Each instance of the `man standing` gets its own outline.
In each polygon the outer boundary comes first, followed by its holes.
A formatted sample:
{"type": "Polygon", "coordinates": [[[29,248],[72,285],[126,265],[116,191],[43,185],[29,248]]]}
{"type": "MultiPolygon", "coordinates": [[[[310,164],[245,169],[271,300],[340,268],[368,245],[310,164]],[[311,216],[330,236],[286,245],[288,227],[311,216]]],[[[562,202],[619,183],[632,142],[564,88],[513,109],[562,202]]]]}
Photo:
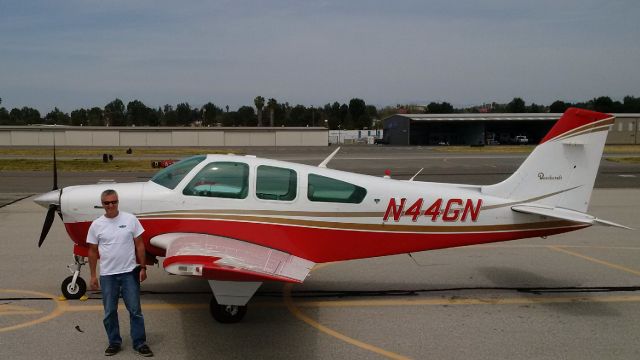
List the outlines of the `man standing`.
{"type": "Polygon", "coordinates": [[[120,335],[117,307],[120,293],[130,316],[131,336],[134,350],[140,355],[147,357],[154,355],[146,344],[146,336],[143,316],[140,303],[140,283],[146,279],[145,250],[143,241],[140,236],[144,231],[143,227],[135,216],[118,210],[118,193],[114,190],[105,190],[101,195],[101,201],[105,214],[92,222],[87,237],[87,243],[89,247],[89,262],[91,274],[90,286],[91,290],[98,290],[102,286],[102,297],[105,315],[103,322],[108,337],[109,345],[105,351],[106,356],[116,355],[121,349],[122,339],[120,335]],[[100,255],[100,281],[98,281],[95,270],[100,255]],[[141,265],[137,268],[136,255],[141,265]]]}

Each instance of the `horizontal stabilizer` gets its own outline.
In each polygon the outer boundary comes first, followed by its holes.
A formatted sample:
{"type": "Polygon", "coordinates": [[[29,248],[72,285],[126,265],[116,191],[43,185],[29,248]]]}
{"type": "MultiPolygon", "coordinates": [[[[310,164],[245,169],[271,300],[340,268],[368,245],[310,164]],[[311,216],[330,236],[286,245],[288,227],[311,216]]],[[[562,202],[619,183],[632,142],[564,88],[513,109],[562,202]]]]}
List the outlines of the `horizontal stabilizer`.
{"type": "Polygon", "coordinates": [[[511,207],[511,209],[517,212],[545,216],[580,223],[593,225],[598,224],[633,230],[632,228],[609,221],[599,219],[588,214],[572,210],[555,207],[551,207],[537,204],[519,204],[511,207]]]}

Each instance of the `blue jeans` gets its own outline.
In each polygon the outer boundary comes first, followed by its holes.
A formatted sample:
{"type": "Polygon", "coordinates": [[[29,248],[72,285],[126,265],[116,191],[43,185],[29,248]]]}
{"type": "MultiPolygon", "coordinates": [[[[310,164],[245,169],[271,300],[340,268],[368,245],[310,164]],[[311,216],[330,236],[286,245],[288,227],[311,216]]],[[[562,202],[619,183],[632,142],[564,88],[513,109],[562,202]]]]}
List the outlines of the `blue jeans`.
{"type": "Polygon", "coordinates": [[[102,298],[104,309],[104,326],[107,333],[108,339],[110,345],[122,345],[122,340],[120,333],[118,315],[117,311],[118,307],[118,300],[121,295],[128,311],[129,311],[131,335],[134,349],[137,349],[146,343],[146,338],[143,314],[142,314],[140,302],[140,284],[139,279],[140,269],[136,268],[130,272],[112,275],[100,276],[100,286],[102,290],[102,298]]]}

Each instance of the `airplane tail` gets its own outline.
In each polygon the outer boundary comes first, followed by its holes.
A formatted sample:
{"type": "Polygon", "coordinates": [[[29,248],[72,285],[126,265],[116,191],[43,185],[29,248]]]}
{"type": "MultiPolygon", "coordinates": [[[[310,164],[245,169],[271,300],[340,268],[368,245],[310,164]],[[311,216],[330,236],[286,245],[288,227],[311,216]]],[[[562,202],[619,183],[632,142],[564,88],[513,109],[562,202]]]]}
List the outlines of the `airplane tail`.
{"type": "Polygon", "coordinates": [[[494,196],[512,199],[520,203],[552,208],[560,208],[582,213],[586,212],[590,199],[608,131],[615,119],[612,115],[570,107],[562,116],[512,176],[497,184],[482,187],[482,192],[494,196]]]}

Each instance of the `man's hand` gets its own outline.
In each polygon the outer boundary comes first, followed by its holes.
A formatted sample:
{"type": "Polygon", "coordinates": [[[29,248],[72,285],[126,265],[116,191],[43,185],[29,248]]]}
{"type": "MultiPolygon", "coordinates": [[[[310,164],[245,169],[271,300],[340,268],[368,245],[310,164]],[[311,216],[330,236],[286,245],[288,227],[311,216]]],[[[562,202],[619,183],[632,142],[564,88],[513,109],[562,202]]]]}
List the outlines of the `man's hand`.
{"type": "Polygon", "coordinates": [[[140,282],[142,282],[147,279],[146,269],[145,268],[141,268],[140,272],[139,277],[140,282]]]}
{"type": "Polygon", "coordinates": [[[95,291],[100,290],[99,282],[98,281],[97,277],[91,277],[90,282],[90,290],[95,291]]]}

